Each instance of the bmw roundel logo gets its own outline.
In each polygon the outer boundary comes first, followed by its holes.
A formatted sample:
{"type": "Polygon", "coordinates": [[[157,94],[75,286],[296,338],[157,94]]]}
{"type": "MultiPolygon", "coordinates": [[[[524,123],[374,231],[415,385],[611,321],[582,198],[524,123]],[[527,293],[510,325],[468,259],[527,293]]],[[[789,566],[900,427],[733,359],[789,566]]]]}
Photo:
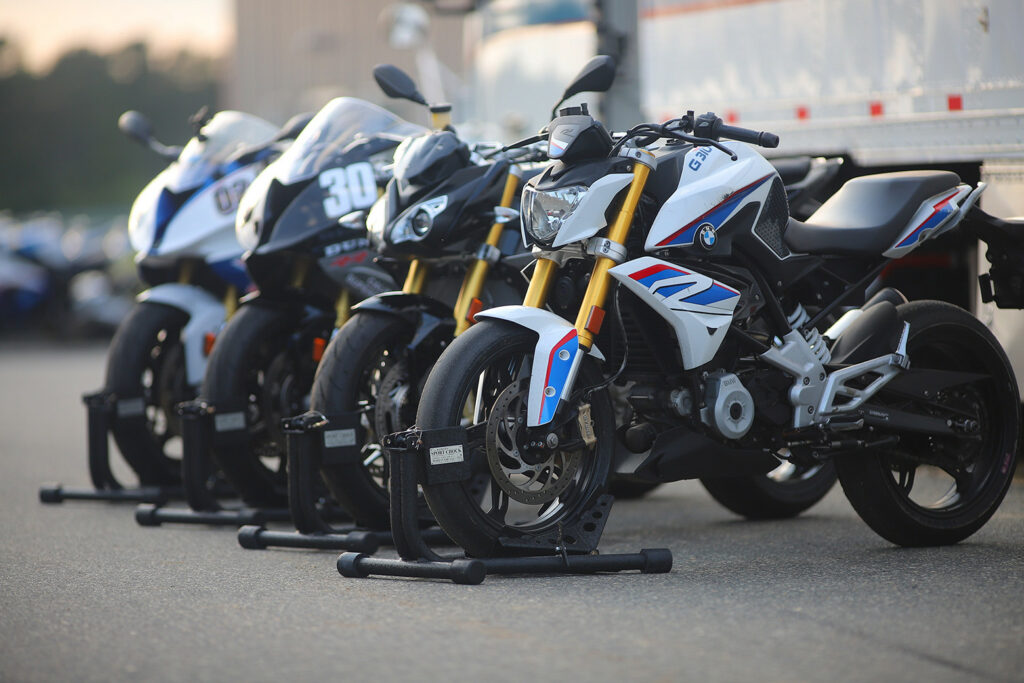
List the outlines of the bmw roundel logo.
{"type": "Polygon", "coordinates": [[[715,245],[717,241],[716,231],[713,225],[709,223],[704,223],[698,227],[697,233],[701,246],[708,250],[712,249],[715,245]]]}

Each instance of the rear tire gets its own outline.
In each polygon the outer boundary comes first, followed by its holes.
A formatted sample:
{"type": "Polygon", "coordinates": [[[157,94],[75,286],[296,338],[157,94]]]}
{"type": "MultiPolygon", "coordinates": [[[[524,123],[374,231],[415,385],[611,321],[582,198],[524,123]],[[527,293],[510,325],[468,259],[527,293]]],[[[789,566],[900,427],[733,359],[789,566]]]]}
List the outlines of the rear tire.
{"type": "Polygon", "coordinates": [[[748,519],[759,520],[783,519],[794,517],[816,504],[830,491],[836,481],[835,466],[831,461],[827,461],[814,468],[804,468],[785,462],[773,472],[763,475],[701,479],[702,485],[716,501],[731,511],[748,519]]]}
{"type": "MultiPolygon", "coordinates": [[[[962,435],[931,437],[901,432],[901,442],[892,447],[836,457],[839,481],[848,499],[862,519],[880,536],[900,546],[936,546],[956,543],[974,533],[993,515],[1009,488],[1016,464],[1020,424],[1018,387],[1011,367],[998,341],[980,321],[956,306],[934,301],[919,301],[898,306],[899,318],[911,324],[907,348],[912,369],[928,368],[985,374],[989,378],[945,389],[928,401],[912,401],[910,408],[925,414],[978,421],[977,429],[964,428],[962,435]]],[[[888,397],[897,407],[904,407],[908,400],[888,397]]],[[[887,400],[884,391],[875,400],[887,400]]]]}
{"type": "Polygon", "coordinates": [[[187,386],[181,332],[189,317],[184,311],[166,305],[144,301],[136,304],[118,327],[108,350],[105,389],[115,394],[119,403],[127,400],[140,399],[144,400],[144,412],[137,416],[125,416],[113,421],[111,431],[118,449],[144,486],[166,486],[179,484],[181,476],[180,454],[171,458],[168,442],[181,436],[180,420],[174,409],[178,403],[195,397],[195,388],[187,386]]]}

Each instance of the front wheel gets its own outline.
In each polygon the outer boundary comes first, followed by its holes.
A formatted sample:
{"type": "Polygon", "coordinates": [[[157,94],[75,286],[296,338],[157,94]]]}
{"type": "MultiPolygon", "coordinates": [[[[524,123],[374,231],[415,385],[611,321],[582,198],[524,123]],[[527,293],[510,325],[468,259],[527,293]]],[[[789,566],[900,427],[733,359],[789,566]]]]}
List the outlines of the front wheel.
{"type": "Polygon", "coordinates": [[[907,346],[912,373],[930,370],[964,373],[969,380],[929,393],[922,399],[910,399],[885,390],[873,400],[882,410],[889,408],[910,412],[955,425],[953,434],[937,436],[910,432],[896,433],[899,441],[892,446],[835,457],[838,476],[845,493],[860,517],[883,538],[901,546],[935,546],[955,543],[973,534],[992,516],[1008,490],[1015,469],[1020,425],[1018,388],[1010,365],[998,341],[980,321],[960,308],[933,300],[904,304],[897,308],[900,318],[911,325],[907,346]]]}
{"type": "Polygon", "coordinates": [[[608,394],[601,389],[586,395],[578,390],[598,383],[601,377],[590,358],[585,358],[576,381],[576,391],[567,408],[574,415],[553,431],[560,445],[541,450],[531,446],[526,426],[527,395],[536,334],[503,321],[483,321],[472,327],[446,349],[431,372],[424,387],[417,415],[417,425],[424,430],[463,425],[467,431],[467,459],[475,472],[485,475],[458,482],[423,486],[424,495],[439,524],[470,556],[498,555],[500,539],[536,536],[573,525],[589,510],[606,486],[614,441],[614,413],[608,394]],[[589,448],[580,435],[579,420],[588,420],[597,442],[589,448]]]}
{"type": "Polygon", "coordinates": [[[176,404],[195,397],[195,388],[188,386],[181,332],[188,320],[187,312],[165,305],[146,301],[137,303],[118,327],[108,351],[105,388],[117,396],[119,417],[112,424],[111,431],[119,450],[144,485],[174,485],[180,483],[181,432],[180,421],[175,412],[176,404]]]}
{"type": "Polygon", "coordinates": [[[381,436],[410,427],[415,416],[416,396],[419,383],[412,375],[404,352],[415,331],[414,327],[401,317],[359,310],[338,332],[328,346],[316,375],[312,391],[311,408],[329,416],[358,411],[366,436],[358,463],[321,465],[321,474],[332,495],[359,525],[375,529],[389,529],[388,466],[379,442],[381,436]]]}
{"type": "Polygon", "coordinates": [[[229,321],[217,339],[209,359],[201,395],[214,407],[225,422],[227,416],[239,415],[243,430],[218,432],[212,452],[215,462],[245,502],[251,506],[282,507],[287,505],[287,486],[284,463],[284,437],[280,425],[281,419],[306,411],[315,365],[312,355],[312,337],[329,333],[313,325],[303,330],[294,312],[285,308],[254,302],[243,306],[229,321]]]}

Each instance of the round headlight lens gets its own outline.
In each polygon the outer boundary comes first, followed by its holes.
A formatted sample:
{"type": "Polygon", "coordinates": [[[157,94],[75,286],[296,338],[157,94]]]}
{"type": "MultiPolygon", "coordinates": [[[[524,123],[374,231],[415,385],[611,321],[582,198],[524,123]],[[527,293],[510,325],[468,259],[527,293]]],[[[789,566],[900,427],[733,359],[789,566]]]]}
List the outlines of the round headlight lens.
{"type": "Polygon", "coordinates": [[[413,233],[419,237],[425,236],[432,226],[433,220],[431,216],[427,211],[420,209],[412,217],[410,222],[413,233]]]}

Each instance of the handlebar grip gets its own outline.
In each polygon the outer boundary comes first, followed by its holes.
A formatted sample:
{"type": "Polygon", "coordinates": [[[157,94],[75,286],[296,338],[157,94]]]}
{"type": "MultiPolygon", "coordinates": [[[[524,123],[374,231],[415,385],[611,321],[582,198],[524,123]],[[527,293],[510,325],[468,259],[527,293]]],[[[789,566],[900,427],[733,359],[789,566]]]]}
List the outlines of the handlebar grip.
{"type": "Polygon", "coordinates": [[[716,128],[715,133],[720,137],[728,138],[734,140],[769,148],[773,148],[777,147],[779,143],[779,139],[778,135],[767,132],[761,132],[740,127],[736,127],[723,124],[716,128]]]}

